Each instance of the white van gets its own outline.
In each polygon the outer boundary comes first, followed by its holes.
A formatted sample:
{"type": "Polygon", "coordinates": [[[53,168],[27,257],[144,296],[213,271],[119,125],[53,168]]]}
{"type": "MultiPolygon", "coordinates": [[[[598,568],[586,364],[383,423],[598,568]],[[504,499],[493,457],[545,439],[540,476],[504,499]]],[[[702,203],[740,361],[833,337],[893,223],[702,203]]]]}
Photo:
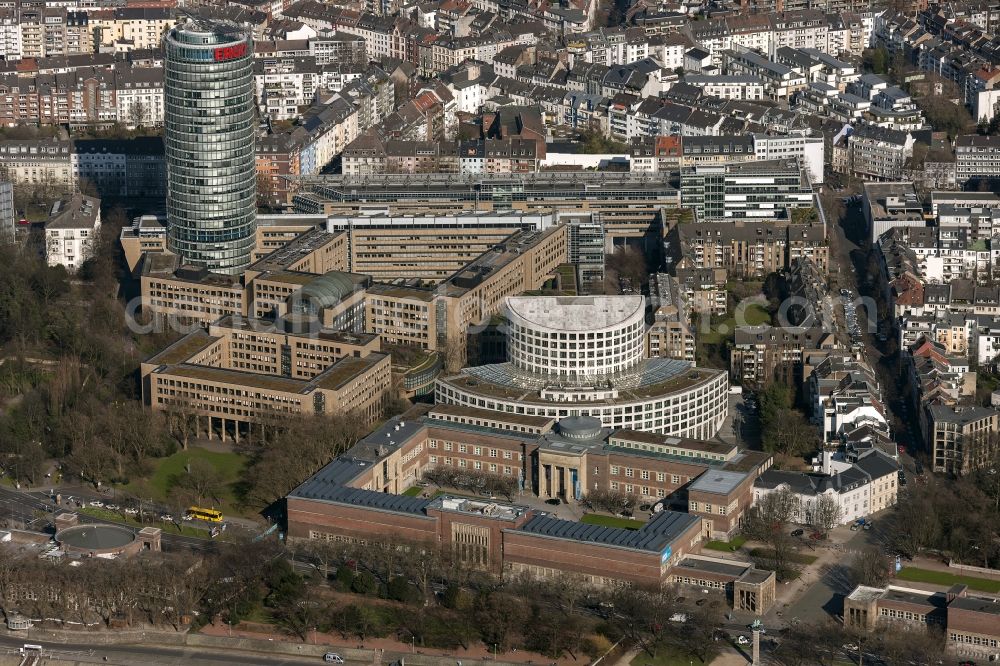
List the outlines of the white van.
{"type": "Polygon", "coordinates": [[[328,663],[343,664],[345,663],[343,658],[339,655],[331,652],[327,652],[324,656],[324,661],[328,663]]]}

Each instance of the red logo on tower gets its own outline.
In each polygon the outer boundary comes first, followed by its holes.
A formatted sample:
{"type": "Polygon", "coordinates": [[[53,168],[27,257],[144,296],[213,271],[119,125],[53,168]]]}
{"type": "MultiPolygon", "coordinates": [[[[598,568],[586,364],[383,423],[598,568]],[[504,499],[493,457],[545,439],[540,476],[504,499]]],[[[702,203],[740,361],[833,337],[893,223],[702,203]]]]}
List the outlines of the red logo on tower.
{"type": "Polygon", "coordinates": [[[214,60],[217,62],[225,61],[241,57],[246,53],[247,46],[246,43],[241,43],[234,46],[221,47],[214,50],[214,60]]]}

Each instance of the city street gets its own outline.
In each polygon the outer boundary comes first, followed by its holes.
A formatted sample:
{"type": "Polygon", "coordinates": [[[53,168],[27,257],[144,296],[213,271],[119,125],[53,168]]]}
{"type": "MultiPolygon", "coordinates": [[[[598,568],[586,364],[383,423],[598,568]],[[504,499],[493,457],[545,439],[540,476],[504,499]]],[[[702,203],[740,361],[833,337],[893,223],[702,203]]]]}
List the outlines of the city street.
{"type": "Polygon", "coordinates": [[[736,444],[743,448],[759,451],[761,447],[759,421],[757,414],[750,412],[745,403],[744,395],[730,393],[729,398],[729,408],[725,421],[715,437],[728,444],[736,444]]]}
{"type": "MultiPolygon", "coordinates": [[[[36,529],[42,529],[49,518],[36,518],[35,514],[39,512],[51,514],[56,507],[44,492],[33,492],[29,493],[0,487],[0,518],[13,517],[16,521],[25,523],[36,529]]],[[[176,549],[204,551],[215,548],[214,542],[207,539],[203,539],[171,533],[165,528],[161,540],[162,549],[167,552],[176,549]]],[[[124,524],[80,513],[78,518],[81,524],[124,524]]]]}
{"type": "MultiPolygon", "coordinates": [[[[907,378],[901,374],[899,366],[899,353],[895,348],[894,329],[890,330],[888,338],[885,342],[877,340],[877,330],[866,325],[869,315],[859,308],[858,316],[864,342],[866,357],[876,372],[883,391],[886,405],[890,411],[889,418],[895,440],[906,447],[909,456],[919,452],[920,435],[915,420],[911,419],[904,391],[907,378]]],[[[849,289],[857,296],[872,298],[883,309],[879,276],[870,274],[870,256],[871,246],[860,205],[851,205],[846,210],[846,216],[831,226],[831,265],[840,267],[834,277],[839,289],[849,289]],[[863,280],[858,280],[859,275],[871,276],[863,280]]],[[[871,321],[887,326],[890,322],[880,322],[878,313],[871,313],[871,321]]],[[[909,471],[913,469],[913,459],[903,459],[903,464],[909,471]]],[[[885,312],[886,317],[891,319],[891,314],[885,312]]]]}
{"type": "MultiPolygon", "coordinates": [[[[175,647],[160,647],[145,645],[94,645],[82,642],[74,644],[52,643],[46,645],[43,641],[44,655],[63,660],[81,663],[102,663],[128,665],[143,664],[154,664],[158,665],[181,664],[197,666],[210,666],[214,664],[243,664],[267,666],[280,666],[286,664],[302,664],[322,662],[320,657],[291,657],[279,654],[266,654],[239,651],[234,649],[214,650],[203,648],[175,647]]],[[[36,641],[8,635],[0,635],[0,664],[19,664],[20,660],[15,651],[26,643],[36,641]]]]}

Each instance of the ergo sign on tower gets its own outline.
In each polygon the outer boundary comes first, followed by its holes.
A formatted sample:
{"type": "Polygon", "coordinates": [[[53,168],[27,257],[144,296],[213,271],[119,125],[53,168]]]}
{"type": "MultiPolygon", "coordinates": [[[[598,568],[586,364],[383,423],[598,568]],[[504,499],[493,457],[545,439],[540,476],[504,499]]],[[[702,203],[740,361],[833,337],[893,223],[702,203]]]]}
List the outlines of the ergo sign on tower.
{"type": "Polygon", "coordinates": [[[247,46],[245,42],[233,46],[219,47],[214,50],[214,60],[217,62],[225,61],[241,57],[246,53],[247,46]]]}

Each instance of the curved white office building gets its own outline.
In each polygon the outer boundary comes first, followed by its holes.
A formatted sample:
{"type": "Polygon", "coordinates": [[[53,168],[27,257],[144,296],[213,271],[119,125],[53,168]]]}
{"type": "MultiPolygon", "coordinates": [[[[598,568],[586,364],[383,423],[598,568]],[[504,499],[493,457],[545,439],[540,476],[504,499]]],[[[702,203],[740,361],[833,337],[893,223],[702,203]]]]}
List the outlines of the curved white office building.
{"type": "Polygon", "coordinates": [[[167,213],[169,249],[188,263],[219,273],[240,274],[249,264],[255,240],[256,202],[255,134],[252,36],[247,30],[232,24],[190,19],[169,30],[164,39],[165,59],[165,150],[168,178],[167,213]]]}
{"type": "Polygon", "coordinates": [[[691,362],[662,358],[644,359],[645,299],[640,296],[594,296],[586,297],[514,297],[507,299],[509,362],[466,368],[459,374],[437,379],[435,401],[521,414],[562,418],[579,415],[599,418],[605,427],[643,430],[696,439],[710,439],[720,430],[728,411],[728,377],[724,370],[696,368],[691,362]]]}
{"type": "Polygon", "coordinates": [[[644,359],[644,299],[640,297],[616,297],[597,296],[584,299],[577,297],[536,298],[532,297],[508,298],[508,351],[511,364],[519,370],[535,374],[542,374],[572,381],[588,381],[621,374],[637,366],[644,359]]]}

